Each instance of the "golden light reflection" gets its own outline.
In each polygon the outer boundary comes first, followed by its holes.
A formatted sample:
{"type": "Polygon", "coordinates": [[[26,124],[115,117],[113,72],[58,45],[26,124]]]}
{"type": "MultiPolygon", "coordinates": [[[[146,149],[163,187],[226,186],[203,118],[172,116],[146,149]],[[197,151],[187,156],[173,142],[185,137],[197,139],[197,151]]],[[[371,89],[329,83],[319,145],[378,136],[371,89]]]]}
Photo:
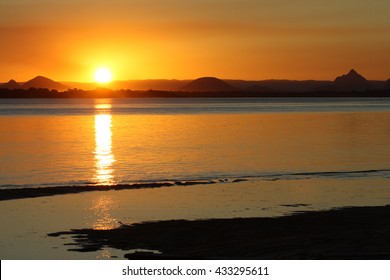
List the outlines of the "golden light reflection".
{"type": "Polygon", "coordinates": [[[103,249],[99,252],[101,253],[96,256],[96,259],[100,259],[104,260],[111,259],[113,257],[108,249],[108,248],[103,247],[103,249]]]}
{"type": "Polygon", "coordinates": [[[98,104],[94,107],[99,111],[103,110],[104,113],[95,115],[95,160],[96,172],[94,180],[97,184],[109,185],[114,182],[113,170],[112,165],[115,161],[114,156],[112,152],[112,116],[107,113],[111,107],[111,104],[98,104]]]}
{"type": "Polygon", "coordinates": [[[112,197],[108,195],[102,195],[93,201],[91,209],[94,216],[92,225],[93,229],[100,230],[106,230],[114,228],[118,225],[117,219],[112,216],[112,210],[117,207],[116,201],[112,197]]]}

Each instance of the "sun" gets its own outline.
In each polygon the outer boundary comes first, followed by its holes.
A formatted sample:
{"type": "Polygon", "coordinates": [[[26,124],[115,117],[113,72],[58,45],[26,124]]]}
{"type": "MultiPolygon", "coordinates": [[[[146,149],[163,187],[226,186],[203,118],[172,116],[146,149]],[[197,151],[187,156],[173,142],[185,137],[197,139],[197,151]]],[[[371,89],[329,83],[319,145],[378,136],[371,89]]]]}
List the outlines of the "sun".
{"type": "Polygon", "coordinates": [[[106,68],[98,68],[95,72],[94,78],[95,76],[95,81],[99,83],[109,83],[112,79],[112,74],[110,70],[106,68]]]}

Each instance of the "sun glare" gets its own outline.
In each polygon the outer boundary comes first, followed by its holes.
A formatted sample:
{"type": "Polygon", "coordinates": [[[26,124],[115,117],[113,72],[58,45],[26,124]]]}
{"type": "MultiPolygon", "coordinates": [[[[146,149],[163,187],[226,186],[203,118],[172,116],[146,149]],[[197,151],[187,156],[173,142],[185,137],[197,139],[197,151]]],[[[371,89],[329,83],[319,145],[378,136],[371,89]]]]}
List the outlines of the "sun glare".
{"type": "Polygon", "coordinates": [[[95,78],[96,82],[101,83],[107,83],[111,81],[112,79],[112,74],[110,70],[106,68],[100,68],[95,71],[95,78]]]}

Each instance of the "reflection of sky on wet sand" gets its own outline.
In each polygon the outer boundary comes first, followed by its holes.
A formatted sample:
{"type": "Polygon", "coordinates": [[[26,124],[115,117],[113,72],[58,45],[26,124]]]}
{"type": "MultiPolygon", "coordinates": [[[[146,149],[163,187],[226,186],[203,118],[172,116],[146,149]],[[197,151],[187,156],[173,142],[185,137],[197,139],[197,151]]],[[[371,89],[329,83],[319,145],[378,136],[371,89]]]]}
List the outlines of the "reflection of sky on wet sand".
{"type": "Polygon", "coordinates": [[[95,158],[96,172],[95,176],[94,181],[99,184],[113,184],[113,172],[112,165],[115,161],[114,156],[112,152],[112,117],[109,113],[110,107],[111,109],[111,104],[98,104],[95,106],[97,113],[95,116],[95,158]]]}
{"type": "Polygon", "coordinates": [[[113,199],[111,195],[100,195],[92,200],[88,210],[91,211],[91,224],[92,228],[100,230],[104,230],[111,229],[118,226],[117,219],[113,217],[113,211],[117,206],[117,202],[113,199]]]}
{"type": "Polygon", "coordinates": [[[76,246],[64,246],[65,243],[74,243],[71,238],[66,239],[47,237],[47,234],[64,230],[86,228],[112,228],[118,226],[118,221],[128,224],[150,221],[181,219],[193,220],[198,219],[244,217],[265,217],[286,215],[296,211],[325,210],[330,208],[346,206],[372,206],[389,204],[390,196],[390,178],[356,178],[331,180],[327,178],[267,181],[262,180],[232,183],[221,183],[213,185],[198,185],[194,186],[97,192],[13,200],[1,202],[0,224],[6,225],[0,232],[0,259],[11,259],[103,259],[115,256],[122,258],[125,253],[108,248],[94,252],[82,252],[68,251],[76,246]],[[298,207],[288,207],[294,204],[298,207]]]}

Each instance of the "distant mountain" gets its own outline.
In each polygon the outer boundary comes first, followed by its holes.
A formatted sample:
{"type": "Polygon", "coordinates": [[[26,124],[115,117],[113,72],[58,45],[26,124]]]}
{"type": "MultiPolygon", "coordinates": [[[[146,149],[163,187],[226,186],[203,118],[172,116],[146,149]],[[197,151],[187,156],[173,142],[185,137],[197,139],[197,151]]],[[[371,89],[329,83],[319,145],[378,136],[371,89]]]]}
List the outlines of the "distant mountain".
{"type": "MultiPolygon", "coordinates": [[[[114,81],[104,86],[110,89],[117,90],[122,89],[139,90],[143,91],[148,90],[175,91],[213,92],[236,91],[264,93],[275,92],[311,92],[344,91],[357,91],[390,89],[390,79],[386,81],[373,80],[368,81],[361,75],[352,69],[349,73],[337,77],[334,81],[318,80],[293,80],[279,79],[257,80],[242,80],[226,79],[222,80],[214,77],[205,77],[194,80],[161,79],[131,80],[114,81]]],[[[39,76],[25,83],[18,83],[12,80],[6,83],[0,84],[0,88],[15,89],[20,88],[28,89],[29,87],[54,89],[62,91],[72,88],[77,88],[85,90],[92,90],[99,87],[98,83],[74,82],[56,82],[50,79],[39,76]]]]}
{"type": "Polygon", "coordinates": [[[237,89],[227,83],[226,82],[214,77],[202,77],[191,82],[186,85],[179,88],[178,90],[187,91],[233,91],[237,89]]]}
{"type": "Polygon", "coordinates": [[[6,83],[1,85],[0,87],[2,88],[6,88],[11,90],[16,89],[22,88],[21,87],[21,85],[14,80],[12,79],[6,83]]]}
{"type": "Polygon", "coordinates": [[[58,82],[56,82],[48,78],[42,76],[38,76],[28,81],[23,84],[23,88],[27,89],[32,88],[46,88],[50,90],[59,90],[59,91],[68,89],[68,86],[66,86],[58,82]]]}
{"type": "Polygon", "coordinates": [[[348,91],[363,91],[372,88],[372,86],[363,76],[359,74],[353,69],[348,72],[350,73],[337,77],[334,81],[332,86],[335,90],[348,91]]]}
{"type": "MultiPolygon", "coordinates": [[[[267,91],[271,90],[277,92],[306,92],[311,91],[325,85],[332,84],[332,81],[320,81],[308,80],[304,81],[288,80],[261,80],[257,81],[249,80],[232,80],[220,80],[233,87],[233,90],[252,91],[267,91]]],[[[156,90],[171,91],[184,90],[187,85],[194,80],[178,80],[150,79],[148,80],[134,80],[112,81],[107,87],[111,89],[149,90],[149,89],[156,90]]],[[[96,89],[99,86],[95,83],[90,83],[70,82],[62,82],[72,88],[78,88],[88,90],[96,89]]],[[[210,91],[209,89],[204,91],[210,91]]]]}

